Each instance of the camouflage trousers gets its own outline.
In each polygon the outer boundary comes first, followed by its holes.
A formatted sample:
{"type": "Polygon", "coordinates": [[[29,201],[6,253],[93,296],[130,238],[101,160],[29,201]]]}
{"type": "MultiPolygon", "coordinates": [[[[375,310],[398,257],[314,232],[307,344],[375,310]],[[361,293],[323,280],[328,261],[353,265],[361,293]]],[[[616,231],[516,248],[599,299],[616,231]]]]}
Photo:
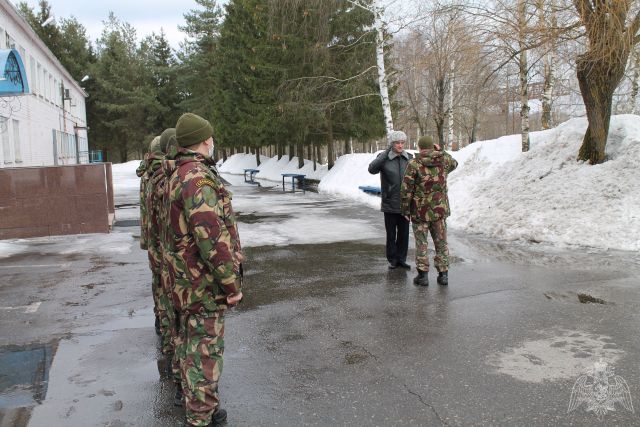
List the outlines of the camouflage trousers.
{"type": "Polygon", "coordinates": [[[159,302],[158,307],[160,322],[162,342],[162,353],[171,360],[171,370],[174,383],[180,384],[180,375],[179,362],[176,353],[176,343],[179,337],[178,332],[178,322],[172,299],[170,277],[167,269],[163,268],[160,276],[161,280],[161,291],[158,298],[159,302]]]}
{"type": "Polygon", "coordinates": [[[416,246],[416,268],[422,271],[429,271],[428,240],[428,235],[431,234],[435,249],[436,254],[433,261],[438,272],[448,271],[449,265],[449,253],[447,241],[447,235],[446,218],[441,219],[429,222],[412,222],[416,246]]]}
{"type": "Polygon", "coordinates": [[[222,372],[223,364],[224,340],[224,310],[203,315],[182,313],[181,325],[183,326],[180,348],[176,350],[179,355],[186,416],[189,423],[194,426],[207,426],[211,421],[213,413],[220,403],[218,395],[218,381],[222,372]]]}

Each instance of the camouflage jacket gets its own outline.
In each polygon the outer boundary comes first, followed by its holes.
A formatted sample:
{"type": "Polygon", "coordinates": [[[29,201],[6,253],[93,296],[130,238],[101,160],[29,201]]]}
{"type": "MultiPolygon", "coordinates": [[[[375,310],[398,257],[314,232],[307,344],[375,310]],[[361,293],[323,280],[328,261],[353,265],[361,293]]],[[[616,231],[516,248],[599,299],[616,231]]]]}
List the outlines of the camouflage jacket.
{"type": "Polygon", "coordinates": [[[162,252],[160,238],[160,232],[164,223],[163,210],[162,202],[166,180],[166,176],[161,166],[164,155],[153,153],[149,155],[149,164],[148,168],[150,175],[145,192],[145,203],[147,215],[147,229],[146,229],[148,253],[150,268],[155,274],[160,274],[162,265],[162,252]]]}
{"type": "Polygon", "coordinates": [[[140,224],[141,228],[140,243],[140,248],[144,250],[148,250],[147,225],[148,219],[146,207],[146,187],[148,182],[149,176],[147,172],[148,166],[148,154],[145,154],[144,158],[136,170],[136,174],[140,179],[139,199],[140,207],[140,224]]]}
{"type": "Polygon", "coordinates": [[[164,248],[164,254],[173,288],[173,300],[176,308],[184,312],[204,313],[226,308],[226,296],[240,291],[240,264],[237,254],[241,249],[235,217],[231,204],[231,195],[222,184],[213,166],[212,161],[198,153],[178,147],[177,152],[167,154],[167,161],[163,162],[163,169],[168,179],[166,183],[164,198],[164,208],[167,215],[167,235],[162,239],[167,242],[164,248]]]}
{"type": "Polygon", "coordinates": [[[401,191],[401,211],[403,215],[409,215],[412,221],[419,222],[427,222],[449,217],[450,211],[447,190],[447,175],[456,168],[458,164],[449,154],[443,151],[428,150],[417,157],[409,161],[403,180],[401,191]]]}

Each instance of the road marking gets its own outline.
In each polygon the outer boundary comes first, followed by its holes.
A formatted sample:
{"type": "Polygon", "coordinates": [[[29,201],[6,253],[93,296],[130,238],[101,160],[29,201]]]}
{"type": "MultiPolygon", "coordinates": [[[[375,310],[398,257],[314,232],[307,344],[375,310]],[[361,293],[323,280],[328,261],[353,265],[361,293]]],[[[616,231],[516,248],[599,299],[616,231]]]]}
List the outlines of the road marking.
{"type": "Polygon", "coordinates": [[[8,307],[0,307],[0,310],[6,310],[4,311],[15,310],[24,310],[24,313],[32,314],[37,312],[42,303],[43,302],[36,302],[26,306],[8,307]]]}
{"type": "Polygon", "coordinates": [[[47,268],[56,267],[65,268],[69,267],[72,263],[66,263],[62,264],[53,264],[31,265],[10,265],[0,266],[0,268],[7,268],[5,269],[12,268],[47,268]]]}

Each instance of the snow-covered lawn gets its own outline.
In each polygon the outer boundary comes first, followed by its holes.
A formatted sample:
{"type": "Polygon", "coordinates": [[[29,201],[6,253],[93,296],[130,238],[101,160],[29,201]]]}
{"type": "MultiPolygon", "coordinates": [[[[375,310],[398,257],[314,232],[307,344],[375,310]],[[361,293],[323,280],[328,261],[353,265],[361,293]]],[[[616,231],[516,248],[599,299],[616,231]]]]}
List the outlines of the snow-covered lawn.
{"type": "MultiPolygon", "coordinates": [[[[507,136],[494,140],[478,142],[451,154],[459,161],[459,168],[449,176],[449,194],[452,210],[448,225],[461,232],[480,233],[497,239],[542,242],[558,245],[574,245],[634,251],[640,250],[640,133],[640,115],[621,115],[612,117],[607,151],[608,161],[600,165],[591,166],[575,160],[587,125],[586,119],[573,119],[552,130],[531,133],[531,150],[525,154],[520,151],[520,135],[507,136]]],[[[367,167],[376,154],[351,154],[340,157],[330,171],[322,164],[314,172],[312,162],[306,160],[304,168],[298,170],[297,159],[263,157],[261,165],[257,168],[255,155],[236,154],[218,168],[233,182],[244,183],[241,176],[246,168],[260,169],[256,179],[281,182],[281,174],[292,172],[305,174],[309,178],[320,180],[319,192],[335,197],[346,198],[377,209],[381,199],[361,192],[358,187],[364,185],[379,185],[379,176],[368,174],[367,167]]],[[[139,180],[135,173],[139,160],[113,166],[113,172],[116,203],[137,203],[139,180]]],[[[24,241],[17,240],[0,243],[0,257],[21,251],[24,241]]],[[[117,211],[117,220],[139,215],[137,207],[117,211]]],[[[267,213],[275,207],[267,203],[262,207],[267,213]]],[[[339,230],[341,235],[363,231],[339,230]]],[[[297,243],[284,237],[283,242],[297,243]]],[[[326,227],[320,220],[319,228],[326,227]]],[[[235,204],[244,203],[236,199],[235,204]]]]}
{"type": "MultiPolygon", "coordinates": [[[[526,240],[563,245],[581,245],[607,249],[640,250],[640,182],[637,178],[640,167],[640,117],[635,115],[621,115],[612,117],[607,149],[608,161],[603,164],[592,166],[575,160],[587,125],[586,119],[572,119],[551,130],[531,133],[531,151],[521,153],[520,135],[507,136],[494,140],[478,142],[451,154],[459,161],[459,167],[449,177],[449,194],[452,210],[449,224],[453,229],[509,240],[526,240]]],[[[306,164],[304,170],[297,170],[297,159],[292,160],[272,158],[261,164],[258,178],[280,181],[280,173],[291,172],[304,173],[320,180],[319,192],[352,199],[375,208],[379,207],[379,198],[363,193],[358,187],[364,185],[379,185],[379,176],[368,174],[367,167],[376,154],[351,154],[339,157],[331,171],[320,169],[313,174],[309,173],[310,163],[306,164]]],[[[242,174],[245,168],[256,168],[255,156],[240,154],[231,157],[220,167],[221,171],[233,174],[242,174]]]]}

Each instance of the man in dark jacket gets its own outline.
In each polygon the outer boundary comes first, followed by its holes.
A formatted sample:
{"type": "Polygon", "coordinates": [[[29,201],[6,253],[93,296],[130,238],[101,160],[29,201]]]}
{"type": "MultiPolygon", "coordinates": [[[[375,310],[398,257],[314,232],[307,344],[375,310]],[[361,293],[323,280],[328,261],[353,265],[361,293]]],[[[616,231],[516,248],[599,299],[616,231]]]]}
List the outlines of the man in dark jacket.
{"type": "Polygon", "coordinates": [[[402,214],[410,218],[413,224],[413,228],[416,245],[416,266],[418,273],[414,280],[415,285],[427,286],[429,265],[427,239],[430,232],[434,243],[436,254],[434,261],[435,266],[439,273],[437,281],[441,285],[448,285],[449,252],[447,242],[446,219],[450,214],[450,210],[447,191],[447,175],[457,167],[457,161],[450,155],[439,148],[430,136],[424,136],[419,139],[418,145],[420,150],[419,156],[409,162],[403,180],[401,191],[401,202],[402,214]]]}
{"type": "Polygon", "coordinates": [[[409,237],[409,221],[401,214],[400,197],[400,190],[403,178],[408,162],[413,156],[404,150],[404,145],[406,141],[406,134],[401,131],[393,131],[388,135],[389,147],[370,163],[368,170],[372,175],[380,173],[381,187],[381,210],[384,214],[386,234],[386,256],[391,270],[399,266],[407,269],[411,268],[406,262],[409,237]]]}

